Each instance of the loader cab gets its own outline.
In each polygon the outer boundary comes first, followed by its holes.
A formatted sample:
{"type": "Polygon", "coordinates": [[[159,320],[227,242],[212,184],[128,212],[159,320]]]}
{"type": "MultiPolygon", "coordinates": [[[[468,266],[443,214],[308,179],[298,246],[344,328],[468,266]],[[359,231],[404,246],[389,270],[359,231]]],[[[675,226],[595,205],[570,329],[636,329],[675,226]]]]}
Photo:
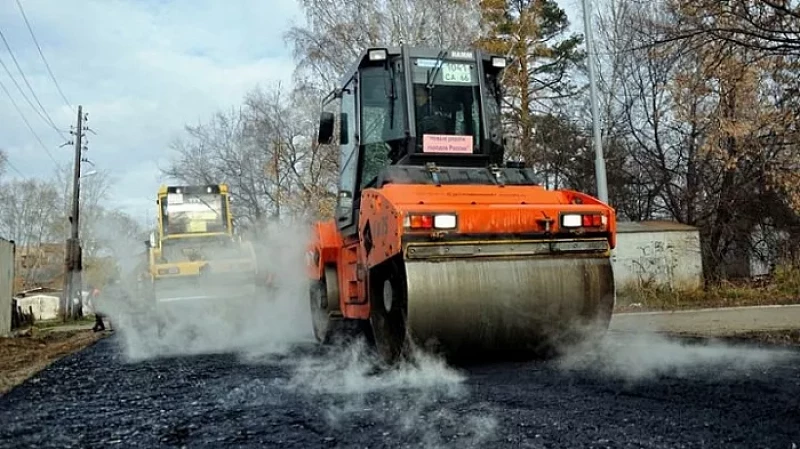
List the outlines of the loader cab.
{"type": "Polygon", "coordinates": [[[318,137],[321,144],[330,144],[338,139],[340,167],[336,221],[343,234],[348,235],[356,232],[361,191],[366,188],[381,187],[383,174],[387,167],[395,165],[424,165],[431,163],[445,167],[487,167],[491,164],[502,165],[504,153],[500,111],[500,76],[506,64],[506,59],[476,51],[453,51],[405,46],[367,49],[344,76],[339,87],[324,98],[318,137]]]}
{"type": "Polygon", "coordinates": [[[159,214],[158,229],[158,241],[176,239],[216,236],[232,236],[232,225],[227,185],[215,185],[162,186],[159,192],[157,201],[159,214]]]}

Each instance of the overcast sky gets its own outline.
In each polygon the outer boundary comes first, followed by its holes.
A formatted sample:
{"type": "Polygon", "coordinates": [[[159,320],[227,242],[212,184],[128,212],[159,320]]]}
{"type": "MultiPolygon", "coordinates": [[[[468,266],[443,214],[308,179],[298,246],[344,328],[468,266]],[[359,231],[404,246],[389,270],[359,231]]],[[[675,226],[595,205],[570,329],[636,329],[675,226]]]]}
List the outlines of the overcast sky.
{"type": "MultiPolygon", "coordinates": [[[[19,0],[58,84],[72,106],[80,104],[89,115],[88,126],[98,134],[88,133],[89,149],[87,155],[98,167],[112,171],[114,204],[141,220],[152,214],[155,193],[162,180],[157,169],[169,159],[168,143],[183,132],[182,125],[207,119],[215,110],[239,104],[245,92],[260,83],[290,82],[293,64],[290,51],[283,42],[282,32],[301,15],[293,0],[272,1],[258,0],[19,0]]],[[[27,176],[49,177],[56,163],[71,163],[73,153],[56,130],[34,111],[14,84],[15,80],[32,104],[38,109],[37,98],[60,131],[70,139],[69,126],[75,124],[76,113],[66,105],[45,66],[15,0],[0,0],[0,29],[24,74],[23,80],[4,42],[0,41],[0,147],[8,153],[11,164],[27,176]],[[1,87],[7,89],[42,143],[38,142],[1,87]],[[37,97],[32,96],[25,81],[29,83],[37,97]],[[14,75],[12,80],[2,64],[14,75]]],[[[6,176],[21,176],[11,168],[6,176]]],[[[84,171],[93,169],[84,163],[84,171]]]]}
{"type": "MultiPolygon", "coordinates": [[[[149,220],[157,187],[164,181],[158,174],[170,156],[168,145],[172,139],[183,134],[183,124],[204,121],[216,110],[240,104],[243,94],[258,84],[290,83],[293,65],[290,49],[283,42],[282,33],[294,22],[303,20],[295,0],[19,0],[46,59],[71,108],[65,104],[38,51],[15,0],[1,0],[0,5],[0,29],[25,76],[24,80],[2,39],[0,45],[0,145],[8,153],[11,165],[26,176],[50,177],[57,162],[72,163],[72,148],[59,146],[66,141],[29,105],[28,100],[38,109],[37,99],[63,135],[70,139],[69,130],[77,118],[73,108],[80,104],[89,115],[88,126],[98,134],[88,133],[89,149],[87,156],[100,168],[110,170],[114,179],[111,207],[119,207],[140,220],[149,220]],[[40,140],[40,145],[1,87],[7,89],[40,140]],[[27,101],[16,86],[15,81],[27,96],[27,101]],[[26,79],[37,97],[31,96],[26,79]]],[[[575,28],[582,27],[578,0],[561,0],[575,28]]],[[[13,168],[5,176],[20,177],[13,168]]],[[[84,171],[93,169],[84,163],[84,171]]]]}

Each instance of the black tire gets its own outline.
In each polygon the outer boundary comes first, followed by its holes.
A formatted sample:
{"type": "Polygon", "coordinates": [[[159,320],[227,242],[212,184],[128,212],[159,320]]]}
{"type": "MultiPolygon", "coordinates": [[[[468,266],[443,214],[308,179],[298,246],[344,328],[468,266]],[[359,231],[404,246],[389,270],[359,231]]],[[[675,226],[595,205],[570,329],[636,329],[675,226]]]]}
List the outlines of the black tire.
{"type": "Polygon", "coordinates": [[[411,352],[411,344],[406,327],[407,305],[407,297],[406,280],[401,261],[392,260],[372,270],[370,274],[370,324],[375,347],[379,355],[386,364],[393,365],[410,358],[411,352]]]}
{"type": "Polygon", "coordinates": [[[327,288],[324,277],[319,281],[313,281],[310,287],[309,292],[310,306],[313,332],[316,339],[320,344],[326,344],[330,343],[333,333],[333,321],[330,317],[327,307],[323,308],[321,304],[327,304],[327,288]]]}
{"type": "Polygon", "coordinates": [[[333,344],[343,344],[364,334],[365,322],[361,320],[346,319],[342,318],[339,312],[338,297],[337,273],[334,267],[330,266],[325,269],[325,276],[318,281],[312,281],[309,291],[309,295],[313,332],[317,342],[324,345],[333,344]],[[332,285],[328,285],[328,279],[332,281],[332,285]]]}

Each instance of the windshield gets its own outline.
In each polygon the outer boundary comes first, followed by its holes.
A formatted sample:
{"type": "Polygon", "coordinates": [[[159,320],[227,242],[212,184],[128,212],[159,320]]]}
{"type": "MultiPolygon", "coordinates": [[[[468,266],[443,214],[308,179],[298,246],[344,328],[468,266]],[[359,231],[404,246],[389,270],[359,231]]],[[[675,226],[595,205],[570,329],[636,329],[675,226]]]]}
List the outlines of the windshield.
{"type": "Polygon", "coordinates": [[[164,234],[168,235],[192,233],[225,232],[227,223],[224,218],[222,194],[185,194],[169,193],[162,201],[162,215],[164,234]]]}
{"type": "Polygon", "coordinates": [[[420,138],[424,152],[465,153],[471,154],[481,138],[480,101],[480,91],[474,62],[444,62],[438,70],[435,61],[417,60],[414,69],[414,100],[416,121],[415,125],[417,134],[420,138]]]}

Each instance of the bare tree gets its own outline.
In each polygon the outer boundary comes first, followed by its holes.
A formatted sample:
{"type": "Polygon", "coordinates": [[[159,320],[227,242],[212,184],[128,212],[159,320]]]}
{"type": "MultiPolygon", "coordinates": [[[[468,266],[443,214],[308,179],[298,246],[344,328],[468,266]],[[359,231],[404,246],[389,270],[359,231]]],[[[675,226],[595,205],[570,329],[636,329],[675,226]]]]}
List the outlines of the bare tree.
{"type": "Polygon", "coordinates": [[[255,88],[246,95],[243,106],[226,114],[217,113],[208,123],[187,127],[188,138],[177,141],[173,146],[176,156],[164,172],[169,177],[190,183],[226,183],[230,185],[240,224],[245,228],[255,229],[265,220],[286,217],[322,217],[331,215],[335,196],[337,165],[337,153],[329,148],[318,145],[315,138],[316,120],[319,114],[318,92],[310,87],[300,88],[287,92],[280,85],[267,89],[255,88]]]}
{"type": "Polygon", "coordinates": [[[248,94],[245,100],[248,137],[253,144],[266,150],[271,159],[270,168],[266,170],[275,190],[273,197],[276,205],[276,215],[280,214],[281,207],[295,217],[317,218],[332,215],[338,170],[338,153],[330,148],[318,144],[314,138],[320,109],[318,101],[320,91],[308,87],[295,90],[287,95],[280,88],[267,92],[258,88],[248,94]]]}
{"type": "Polygon", "coordinates": [[[667,42],[683,40],[695,45],[700,45],[704,42],[712,41],[729,44],[765,54],[800,57],[800,4],[789,0],[666,0],[667,7],[676,12],[676,21],[663,28],[664,34],[652,43],[657,45],[667,42]]]}
{"type": "MultiPolygon", "coordinates": [[[[93,169],[91,175],[88,169],[80,180],[80,201],[79,205],[80,221],[80,228],[79,232],[84,258],[93,258],[101,248],[97,244],[94,234],[97,222],[104,213],[103,205],[109,198],[112,179],[110,171],[102,169],[93,169]]],[[[55,173],[55,181],[60,188],[60,205],[57,209],[59,219],[55,220],[53,234],[64,240],[70,233],[70,219],[72,195],[72,179],[73,172],[72,165],[68,163],[58,167],[55,173]]]]}
{"type": "Polygon", "coordinates": [[[0,179],[3,179],[1,178],[7,171],[8,161],[8,157],[6,152],[4,149],[0,148],[0,179]]]}
{"type": "Polygon", "coordinates": [[[26,180],[17,180],[5,183],[0,190],[0,233],[9,239],[14,240],[18,248],[18,257],[21,262],[18,275],[22,280],[24,285],[30,285],[47,281],[48,276],[52,274],[53,264],[63,263],[62,253],[52,253],[45,245],[55,241],[54,224],[58,218],[60,198],[56,185],[51,182],[30,179],[26,180]]]}
{"type": "Polygon", "coordinates": [[[117,272],[125,278],[130,279],[138,265],[145,260],[146,256],[144,243],[147,239],[147,230],[129,215],[119,210],[104,210],[95,222],[95,228],[93,234],[98,250],[95,258],[89,260],[89,266],[85,268],[87,272],[86,281],[95,285],[104,285],[109,275],[117,272]]]}
{"type": "Polygon", "coordinates": [[[285,36],[293,47],[298,64],[298,76],[329,87],[335,83],[351,62],[367,47],[376,46],[396,45],[402,42],[414,45],[427,45],[437,47],[467,47],[477,39],[480,30],[478,0],[299,0],[306,14],[308,24],[304,27],[292,27],[285,36]]]}

